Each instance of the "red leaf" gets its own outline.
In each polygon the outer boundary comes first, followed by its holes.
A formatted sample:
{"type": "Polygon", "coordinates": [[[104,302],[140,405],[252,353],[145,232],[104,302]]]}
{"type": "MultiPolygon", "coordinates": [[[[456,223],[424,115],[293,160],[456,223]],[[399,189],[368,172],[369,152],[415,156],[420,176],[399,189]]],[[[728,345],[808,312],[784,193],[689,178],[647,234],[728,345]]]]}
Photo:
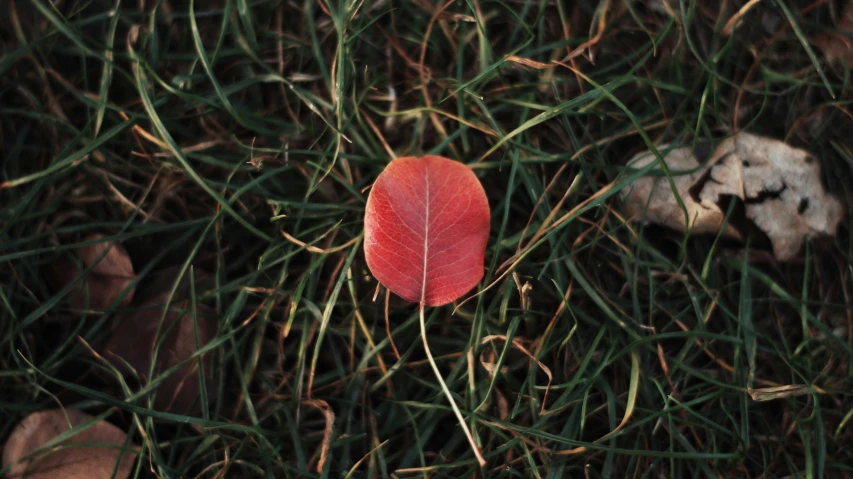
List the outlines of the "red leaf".
{"type": "Polygon", "coordinates": [[[407,300],[437,307],[452,302],[474,287],[484,275],[484,256],[489,234],[490,214],[488,202],[482,186],[472,171],[462,163],[438,156],[428,155],[420,158],[406,157],[393,160],[377,178],[367,201],[365,217],[365,257],[372,274],[391,291],[407,300]]]}

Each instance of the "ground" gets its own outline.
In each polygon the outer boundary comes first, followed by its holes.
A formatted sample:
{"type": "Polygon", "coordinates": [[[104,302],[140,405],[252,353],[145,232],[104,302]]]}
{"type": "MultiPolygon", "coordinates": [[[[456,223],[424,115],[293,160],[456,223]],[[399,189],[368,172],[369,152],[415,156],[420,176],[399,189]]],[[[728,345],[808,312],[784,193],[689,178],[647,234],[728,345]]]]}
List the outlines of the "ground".
{"type": "Polygon", "coordinates": [[[759,236],[743,244],[628,221],[617,195],[630,181],[627,159],[657,144],[695,145],[747,130],[805,148],[821,161],[826,188],[848,205],[853,195],[850,29],[842,21],[848,1],[781,1],[607,0],[584,2],[489,0],[162,1],[34,0],[0,5],[0,444],[27,413],[59,407],[78,408],[118,425],[141,450],[131,477],[670,477],[853,477],[853,316],[853,242],[846,219],[835,237],[814,238],[793,261],[777,262],[759,236]],[[484,280],[460,302],[426,311],[429,344],[438,367],[488,463],[481,469],[423,352],[416,306],[378,287],[363,258],[363,208],[372,182],[394,156],[440,154],[469,164],[485,188],[492,214],[484,280]],[[154,401],[157,384],[176,370],[125,380],[103,351],[123,317],[138,318],[145,292],[183,298],[183,306],[214,318],[208,345],[188,360],[207,372],[191,375],[193,407],[178,410],[154,401]],[[80,288],[54,279],[96,232],[125,248],[134,271],[120,298],[99,309],[69,301],[80,288]]]}

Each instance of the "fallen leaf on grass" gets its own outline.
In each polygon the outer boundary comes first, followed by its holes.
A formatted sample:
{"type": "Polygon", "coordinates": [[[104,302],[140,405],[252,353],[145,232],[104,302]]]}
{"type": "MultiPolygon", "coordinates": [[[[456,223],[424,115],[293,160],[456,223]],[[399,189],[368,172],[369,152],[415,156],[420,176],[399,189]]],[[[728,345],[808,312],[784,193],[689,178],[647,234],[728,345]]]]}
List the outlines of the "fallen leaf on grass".
{"type": "MultiPolygon", "coordinates": [[[[190,300],[173,301],[163,318],[164,309],[170,293],[162,293],[145,302],[135,311],[125,317],[114,332],[105,347],[104,356],[118,369],[126,373],[134,374],[143,379],[143,383],[160,380],[161,375],[168,374],[157,387],[154,406],[157,410],[178,413],[187,413],[195,410],[194,405],[199,397],[198,360],[192,356],[215,337],[217,322],[210,308],[196,304],[196,321],[193,320],[190,300]],[[148,377],[152,363],[156,363],[152,378],[148,377]],[[182,363],[176,371],[168,371],[182,363]],[[196,333],[198,338],[198,349],[196,345],[196,333]]],[[[202,360],[205,376],[209,380],[212,366],[210,355],[206,354],[202,360]]]]}
{"type": "MultiPolygon", "coordinates": [[[[701,165],[688,147],[671,150],[664,159],[672,174],[675,185],[690,218],[689,227],[666,178],[659,175],[641,177],[622,192],[628,216],[667,226],[682,232],[701,233],[716,233],[724,224],[726,198],[737,197],[745,204],[745,216],[770,239],[774,255],[781,261],[790,260],[798,254],[806,238],[822,235],[835,235],[844,214],[844,206],[834,197],[826,193],[821,183],[821,169],[819,163],[806,151],[791,147],[778,140],[742,133],[720,142],[705,166],[701,165]]],[[[646,152],[638,155],[627,164],[632,168],[641,168],[656,160],[651,153],[646,152]]],[[[730,238],[743,239],[743,233],[727,223],[722,233],[730,238]]]]}
{"type": "Polygon", "coordinates": [[[822,51],[829,62],[833,62],[839,60],[843,61],[849,66],[853,67],[853,32],[853,2],[848,1],[843,8],[836,25],[836,32],[821,33],[812,38],[812,42],[822,51]]]}
{"type": "Polygon", "coordinates": [[[214,282],[215,276],[201,267],[194,266],[180,274],[184,268],[183,264],[165,268],[148,274],[140,278],[134,297],[137,303],[144,302],[159,295],[170,292],[175,288],[175,297],[186,298],[191,295],[191,286],[199,293],[215,286],[214,282]],[[177,288],[174,286],[178,282],[177,288]],[[178,283],[179,275],[181,276],[178,283]]]}
{"type": "MultiPolygon", "coordinates": [[[[651,223],[661,224],[683,232],[689,229],[695,234],[716,233],[721,228],[726,214],[716,204],[701,202],[691,194],[691,190],[702,178],[705,172],[689,147],[672,149],[665,157],[665,161],[672,175],[676,189],[687,211],[687,215],[690,219],[689,228],[683,211],[676,201],[666,177],[660,176],[646,176],[638,179],[621,193],[626,200],[625,209],[629,217],[640,217],[651,223]]],[[[657,161],[653,153],[645,152],[634,157],[627,165],[632,168],[639,169],[657,161]]],[[[729,224],[723,233],[731,237],[739,237],[739,233],[729,224]]],[[[665,152],[669,146],[664,144],[658,149],[665,152]]]]}
{"type": "MultiPolygon", "coordinates": [[[[104,241],[99,243],[80,247],[77,251],[79,263],[64,257],[48,267],[46,278],[53,288],[58,290],[66,286],[78,278],[83,270],[91,267],[84,281],[77,284],[69,295],[68,300],[72,308],[102,310],[107,309],[133,281],[136,277],[132,264],[126,251],[121,245],[104,241]]],[[[118,306],[125,306],[131,302],[135,290],[131,287],[118,306]]],[[[92,234],[84,238],[85,243],[105,238],[103,234],[92,234]]]]}
{"type": "Polygon", "coordinates": [[[12,466],[6,477],[10,479],[47,479],[52,478],[75,479],[105,479],[113,477],[120,479],[129,477],[136,456],[135,452],[121,449],[125,446],[126,434],[115,426],[102,420],[57,445],[36,453],[30,458],[24,459],[50,441],[74,427],[84,424],[92,420],[92,416],[75,409],[56,409],[32,413],[19,423],[10,436],[3,450],[3,467],[12,466]]]}
{"type": "Polygon", "coordinates": [[[834,235],[844,213],[841,203],[835,198],[825,192],[821,182],[821,168],[817,161],[806,151],[793,148],[780,141],[747,134],[741,134],[722,143],[713,161],[719,160],[711,170],[711,178],[699,194],[702,201],[719,202],[724,194],[736,196],[746,202],[746,215],[760,229],[766,233],[772,242],[774,255],[781,260],[791,259],[798,253],[806,238],[822,234],[834,235]]]}
{"type": "Polygon", "coordinates": [[[428,306],[439,306],[452,302],[473,288],[484,275],[484,256],[490,229],[490,209],[483,187],[470,168],[462,163],[438,156],[427,155],[420,158],[409,157],[394,159],[378,177],[369,195],[365,216],[365,257],[371,273],[391,291],[409,301],[422,303],[428,306]]]}
{"type": "Polygon", "coordinates": [[[490,210],[485,191],[474,173],[466,165],[440,156],[427,155],[419,158],[411,157],[398,158],[390,162],[373,184],[366,206],[364,219],[365,237],[364,251],[367,264],[373,276],[394,293],[409,301],[419,303],[421,337],[428,360],[462,428],[481,467],[486,466],[486,461],[440,372],[428,346],[424,313],[425,306],[441,306],[456,300],[475,286],[484,275],[484,255],[489,236],[490,210]]]}

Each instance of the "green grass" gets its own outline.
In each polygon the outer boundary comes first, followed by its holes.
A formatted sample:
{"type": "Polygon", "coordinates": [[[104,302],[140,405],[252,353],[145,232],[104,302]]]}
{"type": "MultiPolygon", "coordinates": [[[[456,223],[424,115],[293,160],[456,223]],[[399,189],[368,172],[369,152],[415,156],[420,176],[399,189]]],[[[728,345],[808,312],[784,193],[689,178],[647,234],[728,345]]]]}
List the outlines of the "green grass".
{"type": "Polygon", "coordinates": [[[727,38],[720,32],[744,2],[671,1],[671,16],[658,1],[321,1],[77,1],[34,0],[0,5],[0,443],[29,411],[73,406],[120,425],[141,448],[135,477],[532,477],[848,477],[853,475],[853,269],[853,238],[845,225],[837,238],[812,241],[795,263],[779,264],[750,245],[746,256],[740,248],[623,221],[616,194],[632,179],[624,164],[635,153],[663,143],[690,144],[744,130],[785,140],[820,157],[827,186],[848,204],[853,196],[853,80],[849,67],[827,61],[809,39],[834,29],[841,2],[768,0],[749,10],[727,38]],[[392,155],[398,155],[442,154],[472,164],[489,196],[493,220],[481,294],[460,305],[427,310],[428,339],[440,370],[489,464],[482,471],[430,368],[419,340],[418,307],[378,291],[361,254],[362,215],[369,187],[392,155]],[[142,289],[163,280],[154,274],[171,266],[196,279],[191,302],[215,308],[220,327],[208,350],[213,378],[201,379],[202,407],[192,415],[153,410],[151,388],[132,383],[116,391],[102,379],[117,374],[86,346],[99,350],[126,310],[76,311],[44,279],[44,267],[72,254],[88,233],[101,232],[127,247],[142,289]],[[800,395],[758,401],[748,389],[805,384],[800,395]]]}

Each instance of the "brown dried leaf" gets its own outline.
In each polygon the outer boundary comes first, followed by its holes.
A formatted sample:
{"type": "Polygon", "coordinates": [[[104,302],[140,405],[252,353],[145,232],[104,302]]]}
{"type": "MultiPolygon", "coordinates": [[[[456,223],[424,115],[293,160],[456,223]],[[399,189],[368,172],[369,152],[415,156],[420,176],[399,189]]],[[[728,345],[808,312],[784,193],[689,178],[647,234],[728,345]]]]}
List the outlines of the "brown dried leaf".
{"type": "MultiPolygon", "coordinates": [[[[745,204],[746,217],[769,237],[777,260],[787,261],[796,256],[806,238],[821,235],[834,235],[844,214],[843,205],[834,197],[826,193],[821,183],[821,166],[805,151],[791,147],[777,140],[741,133],[722,142],[715,150],[707,164],[687,175],[673,176],[678,192],[695,224],[689,231],[696,233],[717,233],[725,216],[720,204],[726,196],[739,197],[745,204]]],[[[688,230],[685,225],[683,212],[677,204],[665,177],[647,177],[636,180],[633,185],[622,193],[626,201],[626,209],[629,216],[664,225],[683,232],[688,230]]],[[[664,160],[672,170],[696,169],[700,164],[688,149],[682,148],[671,151],[664,160]]],[[[644,152],[628,164],[635,168],[644,166],[655,159],[644,152]]],[[[737,238],[739,234],[727,225],[724,235],[737,238]]]]}
{"type": "MultiPolygon", "coordinates": [[[[196,351],[196,328],[199,348],[203,347],[215,337],[217,322],[209,307],[197,304],[197,321],[193,321],[190,300],[173,301],[163,319],[164,307],[169,297],[167,292],[155,296],[141,305],[138,309],[124,318],[105,346],[104,355],[116,368],[127,373],[135,373],[146,382],[163,374],[171,368],[193,356],[196,351]],[[146,377],[156,357],[156,364],[153,378],[146,377]]],[[[198,373],[198,361],[192,358],[162,381],[157,388],[154,404],[154,409],[179,413],[192,412],[199,394],[198,373]]],[[[202,363],[205,374],[209,379],[212,366],[210,356],[205,354],[202,363]]]]}
{"type": "MultiPolygon", "coordinates": [[[[159,295],[172,291],[184,265],[175,265],[153,272],[141,278],[134,296],[137,303],[144,302],[159,295]]],[[[198,293],[214,286],[214,275],[200,267],[194,265],[191,269],[187,270],[181,277],[175,292],[176,297],[183,298],[189,297],[192,284],[198,293]]]]}
{"type": "Polygon", "coordinates": [[[849,66],[853,67],[853,35],[849,32],[853,32],[853,2],[848,1],[843,8],[839,19],[836,26],[837,32],[823,33],[819,34],[812,38],[812,42],[823,52],[829,62],[840,60],[844,62],[849,66]]]}
{"type": "MultiPolygon", "coordinates": [[[[84,309],[103,310],[108,308],[130,284],[136,277],[128,254],[120,244],[103,242],[92,245],[83,246],[78,249],[77,253],[84,269],[94,265],[85,278],[85,286],[81,283],[74,287],[68,298],[71,307],[75,309],[84,309]],[[85,298],[88,290],[88,306],[85,298]]],[[[46,278],[53,288],[61,289],[79,277],[82,271],[76,263],[65,257],[49,266],[46,278]]],[[[131,302],[134,292],[132,287],[120,302],[119,306],[126,306],[131,302]]],[[[103,234],[90,234],[83,239],[87,242],[105,238],[103,234]]]]}
{"type": "Polygon", "coordinates": [[[33,413],[20,422],[10,436],[3,450],[3,468],[13,465],[6,478],[48,479],[60,477],[66,479],[105,479],[113,477],[120,479],[129,477],[136,456],[135,452],[121,449],[126,443],[126,434],[115,426],[105,421],[100,421],[76,434],[56,447],[39,453],[28,459],[23,459],[51,440],[75,426],[90,422],[93,417],[78,410],[70,409],[56,409],[33,413]],[[87,446],[75,446],[83,443],[87,446]]]}

